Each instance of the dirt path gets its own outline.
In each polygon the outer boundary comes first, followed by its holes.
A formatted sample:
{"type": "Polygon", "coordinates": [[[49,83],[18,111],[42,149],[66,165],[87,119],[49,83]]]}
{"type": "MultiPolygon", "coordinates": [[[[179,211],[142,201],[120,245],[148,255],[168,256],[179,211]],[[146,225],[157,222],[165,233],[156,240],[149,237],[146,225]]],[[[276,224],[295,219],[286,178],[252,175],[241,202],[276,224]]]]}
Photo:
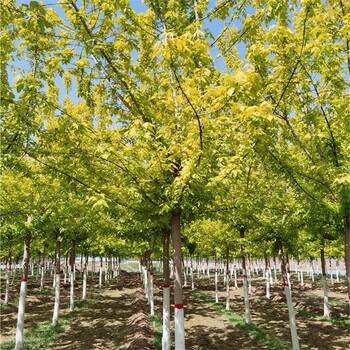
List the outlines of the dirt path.
{"type": "MultiPolygon", "coordinates": [[[[154,332],[148,318],[148,312],[143,293],[139,273],[125,272],[121,276],[105,284],[101,291],[96,290],[98,283],[98,276],[89,276],[88,281],[89,285],[88,292],[89,302],[84,303],[80,301],[73,313],[68,312],[69,298],[69,285],[61,285],[61,300],[60,315],[71,315],[71,320],[68,329],[58,335],[55,342],[41,349],[72,350],[84,349],[89,350],[97,349],[110,350],[115,349],[124,350],[153,350],[152,342],[154,332]],[[120,278],[122,278],[124,287],[120,290],[120,278]]],[[[48,275],[45,293],[40,293],[37,279],[31,278],[29,282],[26,304],[25,332],[29,332],[41,323],[50,321],[52,316],[53,298],[53,289],[48,285],[53,284],[48,275]]],[[[17,312],[17,306],[13,303],[1,311],[1,344],[13,340],[15,336],[17,312]]],[[[76,303],[78,303],[81,292],[81,278],[76,283],[76,303]]],[[[11,294],[11,300],[17,300],[19,287],[13,286],[11,294]]]]}
{"type": "MultiPolygon", "coordinates": [[[[230,350],[234,349],[249,350],[253,349],[259,350],[268,349],[251,338],[245,332],[234,326],[223,316],[204,302],[194,296],[189,288],[184,288],[185,312],[185,335],[186,349],[193,350],[230,350]]],[[[156,286],[161,286],[161,280],[159,276],[155,276],[155,306],[156,312],[162,315],[162,289],[156,286]]],[[[173,321],[171,321],[171,329],[174,329],[173,321]]],[[[171,300],[173,300],[172,289],[171,287],[171,300]]],[[[173,319],[173,315],[171,315],[171,320],[173,319]]],[[[174,334],[172,334],[172,339],[174,338],[174,334]]]]}
{"type": "MultiPolygon", "coordinates": [[[[323,312],[322,286],[320,281],[311,286],[310,284],[302,288],[298,288],[297,282],[294,281],[293,299],[296,315],[299,339],[301,349],[306,350],[340,350],[349,348],[350,340],[350,333],[348,327],[322,318],[323,312]]],[[[288,311],[284,295],[280,286],[274,285],[271,289],[271,299],[266,299],[265,294],[265,286],[262,279],[257,279],[253,281],[253,292],[250,296],[250,303],[252,322],[262,330],[267,332],[290,344],[290,333],[288,311]]],[[[348,304],[344,301],[345,287],[342,283],[329,286],[329,295],[331,306],[331,313],[335,320],[344,321],[349,319],[348,312],[348,304]]],[[[231,289],[231,310],[242,316],[244,315],[244,304],[242,284],[240,280],[238,290],[231,289]]],[[[213,281],[209,281],[205,277],[197,281],[197,288],[214,301],[215,295],[213,281]]],[[[225,285],[221,282],[220,287],[219,298],[220,302],[225,302],[225,285]]],[[[202,347],[202,349],[211,349],[202,347]]]]}
{"type": "MultiPolygon", "coordinates": [[[[104,286],[102,291],[96,291],[98,276],[90,277],[89,297],[91,302],[81,304],[74,312],[68,329],[56,339],[52,346],[48,346],[44,349],[67,350],[93,349],[104,350],[151,350],[154,332],[148,320],[149,309],[145,300],[139,273],[124,272],[122,276],[124,288],[119,290],[120,280],[113,280],[104,286]]],[[[232,325],[222,314],[194,295],[189,287],[184,287],[186,350],[269,349],[252,338],[246,330],[232,325]]],[[[348,348],[349,340],[349,328],[342,324],[333,323],[322,318],[322,301],[320,284],[316,284],[294,289],[293,298],[296,307],[298,331],[302,350],[338,350],[348,348]]],[[[254,283],[251,299],[252,322],[262,330],[288,343],[290,342],[290,334],[287,310],[281,288],[276,285],[272,289],[271,299],[267,300],[264,295],[264,286],[258,278],[254,283]]],[[[31,280],[29,288],[26,312],[25,327],[28,331],[38,323],[50,320],[52,316],[53,290],[49,286],[44,294],[38,293],[37,281],[31,280]]],[[[347,320],[347,304],[342,299],[345,287],[340,283],[330,287],[330,298],[332,313],[336,320],[347,320]]],[[[13,339],[17,312],[16,306],[2,310],[1,334],[6,340],[13,339]]],[[[237,291],[232,289],[231,300],[231,308],[236,314],[244,315],[244,305],[241,283],[237,291]]],[[[162,276],[154,275],[155,312],[162,316],[162,276]]],[[[199,278],[196,282],[196,289],[213,301],[214,291],[213,279],[199,278]]],[[[68,314],[69,286],[62,286],[62,314],[68,314]]],[[[220,287],[220,302],[225,303],[225,286],[221,280],[220,287]]],[[[174,338],[173,306],[171,312],[172,341],[174,338]]],[[[76,296],[81,295],[81,281],[78,279],[76,296]]],[[[18,291],[11,298],[17,298],[18,291]]]]}
{"type": "Polygon", "coordinates": [[[117,349],[121,350],[126,349],[132,350],[145,349],[153,349],[152,342],[153,330],[148,321],[148,316],[140,286],[139,275],[134,273],[129,273],[123,276],[125,288],[118,290],[115,282],[111,282],[110,286],[98,295],[96,302],[86,308],[81,309],[77,317],[73,320],[68,330],[52,345],[51,349],[56,350],[71,349],[117,349]]]}
{"type": "Polygon", "coordinates": [[[186,348],[194,350],[207,350],[211,349],[224,350],[234,349],[249,350],[254,349],[258,350],[263,349],[267,349],[253,339],[251,339],[247,333],[232,325],[227,319],[205,303],[199,299],[193,296],[190,290],[186,289],[184,294],[186,299],[187,305],[185,312],[186,348]]]}

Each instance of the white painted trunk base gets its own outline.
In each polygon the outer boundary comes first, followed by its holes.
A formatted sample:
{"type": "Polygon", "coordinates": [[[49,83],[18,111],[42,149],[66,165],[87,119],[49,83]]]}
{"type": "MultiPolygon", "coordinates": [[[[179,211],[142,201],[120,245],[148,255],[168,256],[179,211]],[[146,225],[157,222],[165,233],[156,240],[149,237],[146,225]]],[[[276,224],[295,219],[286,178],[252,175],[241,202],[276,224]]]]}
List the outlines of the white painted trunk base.
{"type": "Polygon", "coordinates": [[[153,273],[150,273],[150,312],[151,316],[154,316],[154,298],[153,293],[154,295],[153,286],[153,273]]]}
{"type": "Polygon", "coordinates": [[[41,270],[41,275],[40,286],[40,290],[43,290],[44,288],[44,281],[45,269],[42,265],[41,270]]]}
{"type": "Polygon", "coordinates": [[[60,296],[60,274],[58,273],[56,274],[55,275],[55,295],[54,308],[52,322],[55,326],[56,323],[57,325],[59,312],[60,296]]]}
{"type": "Polygon", "coordinates": [[[83,285],[82,296],[82,300],[86,300],[87,284],[87,273],[86,269],[84,269],[83,276],[83,285]]]}
{"type": "Polygon", "coordinates": [[[292,349],[295,350],[300,350],[299,340],[298,337],[297,333],[296,320],[295,316],[294,309],[292,302],[291,292],[289,287],[288,284],[284,285],[284,289],[287,301],[289,317],[291,334],[292,342],[292,349]]]}
{"type": "Polygon", "coordinates": [[[215,302],[217,303],[219,302],[218,293],[218,273],[216,269],[215,274],[215,302]]]}
{"type": "Polygon", "coordinates": [[[184,312],[183,305],[175,305],[175,350],[185,350],[185,340],[184,321],[184,312]]]}
{"type": "Polygon", "coordinates": [[[8,304],[9,300],[9,294],[10,278],[10,270],[7,269],[6,272],[6,282],[5,293],[4,304],[8,304]]]}
{"type": "Polygon", "coordinates": [[[244,294],[245,312],[245,322],[248,324],[252,323],[251,322],[250,308],[249,293],[248,288],[247,277],[245,274],[243,277],[243,288],[244,294]]]}
{"type": "Polygon", "coordinates": [[[270,299],[270,278],[269,271],[267,268],[265,272],[266,288],[266,298],[269,299],[270,299]]]}
{"type": "Polygon", "coordinates": [[[300,276],[300,285],[303,286],[304,286],[304,277],[303,270],[301,270],[300,273],[301,273],[300,276]]]}
{"type": "Polygon", "coordinates": [[[171,349],[170,328],[170,286],[164,284],[163,289],[163,323],[162,344],[162,350],[169,350],[171,349]]]}
{"type": "Polygon", "coordinates": [[[324,312],[323,316],[326,317],[330,317],[330,313],[329,304],[328,295],[327,280],[326,276],[322,276],[324,300],[324,312]]]}
{"type": "Polygon", "coordinates": [[[147,273],[147,269],[148,268],[144,267],[143,272],[144,290],[145,296],[148,301],[148,284],[147,273]]]}
{"type": "Polygon", "coordinates": [[[21,350],[23,347],[23,336],[24,322],[25,308],[25,304],[27,285],[27,281],[22,279],[20,287],[20,293],[18,309],[17,323],[16,332],[16,339],[15,350],[21,350]]]}
{"type": "Polygon", "coordinates": [[[71,272],[70,275],[70,311],[73,311],[74,309],[74,272],[71,272]]]}
{"type": "Polygon", "coordinates": [[[230,287],[229,283],[230,283],[229,275],[227,273],[226,278],[226,310],[229,311],[230,309],[230,287]]]}
{"type": "Polygon", "coordinates": [[[238,270],[234,269],[234,284],[236,291],[238,289],[237,278],[237,271],[238,270]]]}
{"type": "Polygon", "coordinates": [[[194,278],[193,269],[191,266],[190,270],[191,276],[191,290],[194,290],[195,289],[194,284],[194,278]]]}

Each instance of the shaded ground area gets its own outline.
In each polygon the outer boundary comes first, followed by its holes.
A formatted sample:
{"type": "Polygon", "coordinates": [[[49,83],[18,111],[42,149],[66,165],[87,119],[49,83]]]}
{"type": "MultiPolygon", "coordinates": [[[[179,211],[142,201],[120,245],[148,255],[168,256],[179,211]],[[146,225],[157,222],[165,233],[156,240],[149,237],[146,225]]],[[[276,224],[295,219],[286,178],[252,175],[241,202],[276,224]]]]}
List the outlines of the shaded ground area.
{"type": "MultiPolygon", "coordinates": [[[[79,305],[74,313],[68,329],[47,349],[64,350],[93,349],[144,350],[153,349],[152,340],[154,332],[148,320],[148,306],[145,301],[139,272],[124,272],[120,278],[105,284],[102,290],[98,290],[98,276],[89,276],[88,302],[79,305]]],[[[332,322],[322,318],[323,312],[322,284],[319,279],[314,283],[308,282],[301,288],[299,282],[293,279],[293,297],[297,318],[298,333],[302,350],[335,350],[348,349],[350,342],[349,326],[345,323],[349,318],[345,286],[343,282],[329,286],[329,295],[332,317],[332,322]]],[[[270,349],[257,340],[244,329],[234,326],[218,311],[194,295],[189,287],[184,287],[186,350],[270,349]]],[[[288,312],[282,286],[274,285],[271,289],[271,298],[266,300],[264,280],[260,277],[252,279],[252,292],[250,296],[252,322],[263,331],[290,345],[290,336],[288,312]]],[[[51,320],[53,304],[53,290],[48,276],[45,292],[38,292],[39,281],[33,277],[29,282],[25,324],[25,328],[29,329],[41,322],[51,320]]],[[[17,307],[13,305],[1,310],[1,343],[14,338],[16,325],[17,307]]],[[[242,280],[238,279],[238,290],[231,287],[231,310],[244,317],[244,306],[242,280]]],[[[214,278],[196,277],[194,287],[211,300],[215,300],[214,278]]],[[[162,277],[156,274],[154,278],[155,312],[162,316],[162,277]]],[[[69,314],[69,284],[61,288],[61,315],[69,314]]],[[[225,304],[225,288],[221,275],[219,287],[219,302],[225,304]]],[[[81,281],[78,277],[76,285],[76,300],[81,297],[81,281]]],[[[19,285],[12,287],[11,300],[18,297],[19,285]]],[[[171,319],[172,339],[174,339],[173,307],[171,307],[171,319]]],[[[171,299],[173,302],[172,287],[171,289],[171,299]]],[[[128,270],[135,271],[136,267],[128,270]]]]}
{"type": "Polygon", "coordinates": [[[141,349],[153,349],[152,344],[153,330],[149,323],[144,298],[141,292],[139,280],[139,275],[135,273],[129,273],[123,276],[125,289],[119,291],[113,283],[98,296],[96,301],[91,307],[82,309],[71,324],[69,329],[65,332],[64,336],[57,340],[51,348],[56,350],[69,349],[132,349],[136,350],[141,349]]]}
{"type": "Polygon", "coordinates": [[[194,297],[188,289],[186,289],[185,293],[187,305],[185,312],[186,344],[187,349],[200,350],[208,349],[226,350],[238,348],[243,350],[254,349],[268,349],[249,337],[247,333],[232,325],[227,319],[205,303],[194,297]]]}
{"type": "MultiPolygon", "coordinates": [[[[120,279],[111,281],[100,291],[90,289],[87,297],[94,298],[93,302],[82,304],[75,312],[69,327],[52,345],[48,345],[48,349],[102,349],[138,350],[142,349],[149,350],[154,349],[152,344],[153,334],[153,329],[148,320],[148,315],[142,292],[138,273],[124,273],[122,277],[124,288],[120,288],[120,279]]],[[[36,280],[34,279],[29,282],[25,322],[25,329],[29,329],[41,322],[50,320],[52,316],[53,300],[53,292],[51,287],[43,293],[38,293],[36,280]]],[[[15,305],[4,308],[1,313],[1,343],[14,339],[15,334],[17,309],[15,305]]],[[[61,315],[68,313],[69,285],[61,287],[61,315]]],[[[76,295],[79,299],[81,286],[77,283],[76,295]]],[[[12,291],[11,297],[16,299],[16,291],[12,291]]],[[[96,281],[90,279],[91,289],[96,281]]]]}
{"type": "MultiPolygon", "coordinates": [[[[323,298],[321,281],[317,280],[313,283],[309,282],[303,287],[294,279],[292,296],[296,314],[298,333],[301,349],[324,350],[335,350],[348,349],[350,346],[350,332],[349,325],[344,323],[349,320],[349,306],[346,300],[346,292],[345,283],[337,283],[329,286],[329,296],[332,321],[322,318],[323,314],[323,298]]],[[[288,311],[282,286],[278,285],[274,285],[271,289],[271,298],[266,300],[265,293],[265,286],[263,278],[255,278],[252,282],[252,292],[250,296],[250,303],[252,322],[261,329],[287,342],[291,342],[289,323],[288,311]]],[[[230,292],[231,300],[230,306],[232,310],[243,317],[244,315],[244,304],[242,283],[241,279],[238,283],[238,289],[231,288],[230,292]]],[[[202,278],[197,281],[196,288],[202,291],[213,300],[215,299],[214,279],[202,278]]],[[[226,297],[225,286],[221,280],[219,296],[219,301],[224,303],[226,297]]],[[[211,349],[203,347],[202,349],[211,349]]]]}
{"type": "MultiPolygon", "coordinates": [[[[252,349],[257,350],[264,349],[268,349],[250,337],[242,330],[234,326],[223,316],[199,299],[193,296],[190,288],[184,288],[185,312],[185,319],[186,349],[197,350],[227,350],[238,349],[245,350],[252,349]]],[[[158,286],[162,284],[160,276],[155,276],[155,308],[157,313],[162,314],[162,290],[158,286]]],[[[171,289],[171,300],[173,300],[172,287],[171,289]]],[[[170,328],[174,329],[173,321],[170,328]]],[[[174,334],[172,334],[172,339],[174,338],[174,334]]]]}

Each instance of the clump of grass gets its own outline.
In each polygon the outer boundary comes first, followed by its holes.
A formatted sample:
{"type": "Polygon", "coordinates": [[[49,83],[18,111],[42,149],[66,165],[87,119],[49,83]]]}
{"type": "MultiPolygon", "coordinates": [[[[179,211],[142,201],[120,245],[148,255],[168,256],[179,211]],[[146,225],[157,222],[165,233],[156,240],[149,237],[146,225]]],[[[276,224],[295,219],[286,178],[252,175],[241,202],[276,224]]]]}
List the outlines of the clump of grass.
{"type": "Polygon", "coordinates": [[[76,300],[74,302],[74,306],[78,308],[83,307],[87,305],[91,305],[95,303],[95,301],[97,300],[88,298],[85,300],[80,300],[82,299],[76,300]]]}
{"type": "Polygon", "coordinates": [[[329,316],[331,317],[325,317],[315,312],[304,309],[300,309],[299,311],[298,309],[298,315],[300,315],[306,317],[314,318],[318,320],[328,321],[335,325],[339,326],[348,327],[350,326],[350,319],[341,319],[336,317],[332,315],[329,316]]]}
{"type": "MultiPolygon", "coordinates": [[[[67,315],[61,317],[58,323],[54,325],[49,321],[41,323],[27,331],[24,334],[23,350],[41,350],[50,349],[51,344],[55,339],[57,335],[65,332],[69,325],[71,321],[72,315],[67,315]]],[[[1,344],[1,350],[13,350],[15,346],[15,340],[1,344]]]]}
{"type": "MultiPolygon", "coordinates": [[[[77,310],[69,313],[62,313],[59,318],[58,323],[54,326],[50,321],[46,321],[32,327],[24,332],[23,340],[23,350],[49,350],[56,337],[60,334],[64,333],[68,328],[71,322],[77,315],[77,310]]],[[[86,299],[85,301],[81,300],[75,301],[75,305],[77,309],[86,305],[94,304],[95,299],[86,299]]],[[[15,340],[12,340],[1,345],[1,350],[13,350],[15,347],[15,340]]]]}
{"type": "Polygon", "coordinates": [[[7,303],[9,304],[1,304],[0,307],[0,311],[3,310],[10,309],[8,308],[18,307],[19,301],[19,299],[18,298],[11,301],[7,303]]]}
{"type": "Polygon", "coordinates": [[[159,314],[155,314],[152,316],[150,316],[150,320],[152,323],[154,331],[153,344],[156,350],[161,350],[162,348],[162,319],[160,315],[159,314]]]}
{"type": "Polygon", "coordinates": [[[257,341],[261,344],[267,346],[271,350],[290,350],[290,344],[283,341],[268,332],[264,331],[256,325],[252,324],[246,324],[244,318],[240,315],[232,311],[227,311],[224,305],[220,303],[215,303],[205,295],[197,291],[194,291],[193,294],[211,307],[218,311],[222,314],[236,327],[241,329],[247,333],[251,336],[257,341]]]}

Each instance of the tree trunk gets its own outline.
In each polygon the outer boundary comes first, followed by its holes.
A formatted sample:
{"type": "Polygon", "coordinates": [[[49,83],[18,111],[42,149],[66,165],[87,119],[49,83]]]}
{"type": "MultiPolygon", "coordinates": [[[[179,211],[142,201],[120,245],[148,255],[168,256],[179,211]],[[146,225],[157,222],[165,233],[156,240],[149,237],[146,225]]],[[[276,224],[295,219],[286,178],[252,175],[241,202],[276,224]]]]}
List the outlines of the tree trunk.
{"type": "Polygon", "coordinates": [[[219,302],[218,293],[218,271],[217,262],[217,258],[215,255],[215,303],[218,303],[219,302]]]}
{"type": "Polygon", "coordinates": [[[61,237],[61,233],[60,229],[56,229],[55,234],[56,232],[56,244],[55,265],[55,295],[54,308],[52,322],[54,325],[57,324],[58,320],[59,313],[60,299],[60,267],[61,269],[60,262],[60,253],[61,237]]]}
{"type": "MultiPolygon", "coordinates": [[[[31,233],[27,232],[25,235],[24,240],[23,265],[22,263],[22,276],[20,288],[20,293],[18,311],[17,321],[15,346],[15,350],[19,350],[23,349],[23,332],[24,326],[25,304],[27,285],[28,274],[30,254],[31,233]]],[[[31,218],[32,217],[28,216],[27,222],[31,223],[31,218]]]]}
{"type": "Polygon", "coordinates": [[[101,255],[100,257],[100,261],[99,276],[99,288],[102,288],[103,278],[103,259],[101,255]]]}
{"type": "Polygon", "coordinates": [[[174,252],[174,297],[175,319],[175,350],[185,350],[185,343],[184,320],[184,310],[183,297],[181,265],[182,260],[181,243],[180,213],[179,211],[175,211],[172,213],[171,222],[172,236],[174,252]]]}
{"type": "Polygon", "coordinates": [[[267,255],[265,252],[264,256],[265,262],[265,271],[266,289],[266,298],[269,299],[270,297],[270,263],[267,255]]]}
{"type": "Polygon", "coordinates": [[[193,265],[193,259],[191,254],[190,259],[190,266],[191,282],[191,290],[194,290],[195,289],[194,284],[194,280],[193,265]]]}
{"type": "Polygon", "coordinates": [[[45,268],[45,263],[47,247],[47,244],[44,244],[44,250],[42,259],[41,268],[41,273],[40,288],[41,292],[44,288],[44,284],[45,268]]]}
{"type": "Polygon", "coordinates": [[[87,273],[88,263],[88,254],[86,251],[85,256],[85,260],[83,270],[83,279],[82,296],[82,300],[85,301],[86,299],[87,283],[87,279],[88,271],[87,273]]]}
{"type": "Polygon", "coordinates": [[[76,242],[74,238],[72,241],[71,253],[70,258],[70,311],[73,311],[74,309],[74,280],[75,258],[76,242]]]}
{"type": "Polygon", "coordinates": [[[350,302],[350,217],[348,214],[344,219],[344,223],[345,243],[345,261],[346,275],[348,298],[349,304],[350,302]]]}
{"type": "Polygon", "coordinates": [[[171,345],[170,332],[170,278],[169,255],[169,246],[170,232],[166,229],[163,234],[163,323],[162,346],[162,350],[170,350],[171,345]]]}
{"type": "Polygon", "coordinates": [[[293,350],[300,350],[298,335],[297,336],[297,331],[296,320],[293,306],[292,301],[290,288],[288,282],[287,270],[286,266],[286,262],[283,251],[283,246],[282,239],[278,237],[277,241],[277,245],[279,250],[279,254],[281,261],[281,267],[283,282],[284,289],[286,297],[288,308],[289,317],[292,343],[293,350]]]}
{"type": "Polygon", "coordinates": [[[329,317],[330,315],[329,305],[328,296],[327,276],[326,273],[326,265],[324,252],[324,248],[323,245],[320,251],[321,260],[322,278],[323,287],[324,299],[324,317],[329,317]]]}
{"type": "MultiPolygon", "coordinates": [[[[248,324],[252,323],[251,322],[250,307],[249,295],[248,291],[247,274],[246,261],[245,248],[243,243],[242,242],[241,249],[242,266],[243,274],[243,286],[244,292],[245,312],[245,322],[248,324]]],[[[245,229],[243,226],[240,230],[240,238],[244,240],[245,234],[245,229]]]]}
{"type": "Polygon", "coordinates": [[[9,290],[10,284],[11,266],[11,253],[10,251],[8,255],[6,258],[6,279],[5,296],[4,303],[5,305],[8,304],[9,300],[9,290]]]}
{"type": "Polygon", "coordinates": [[[229,247],[227,242],[226,251],[226,262],[225,273],[226,291],[226,310],[229,311],[230,309],[230,284],[229,265],[229,247]]]}

